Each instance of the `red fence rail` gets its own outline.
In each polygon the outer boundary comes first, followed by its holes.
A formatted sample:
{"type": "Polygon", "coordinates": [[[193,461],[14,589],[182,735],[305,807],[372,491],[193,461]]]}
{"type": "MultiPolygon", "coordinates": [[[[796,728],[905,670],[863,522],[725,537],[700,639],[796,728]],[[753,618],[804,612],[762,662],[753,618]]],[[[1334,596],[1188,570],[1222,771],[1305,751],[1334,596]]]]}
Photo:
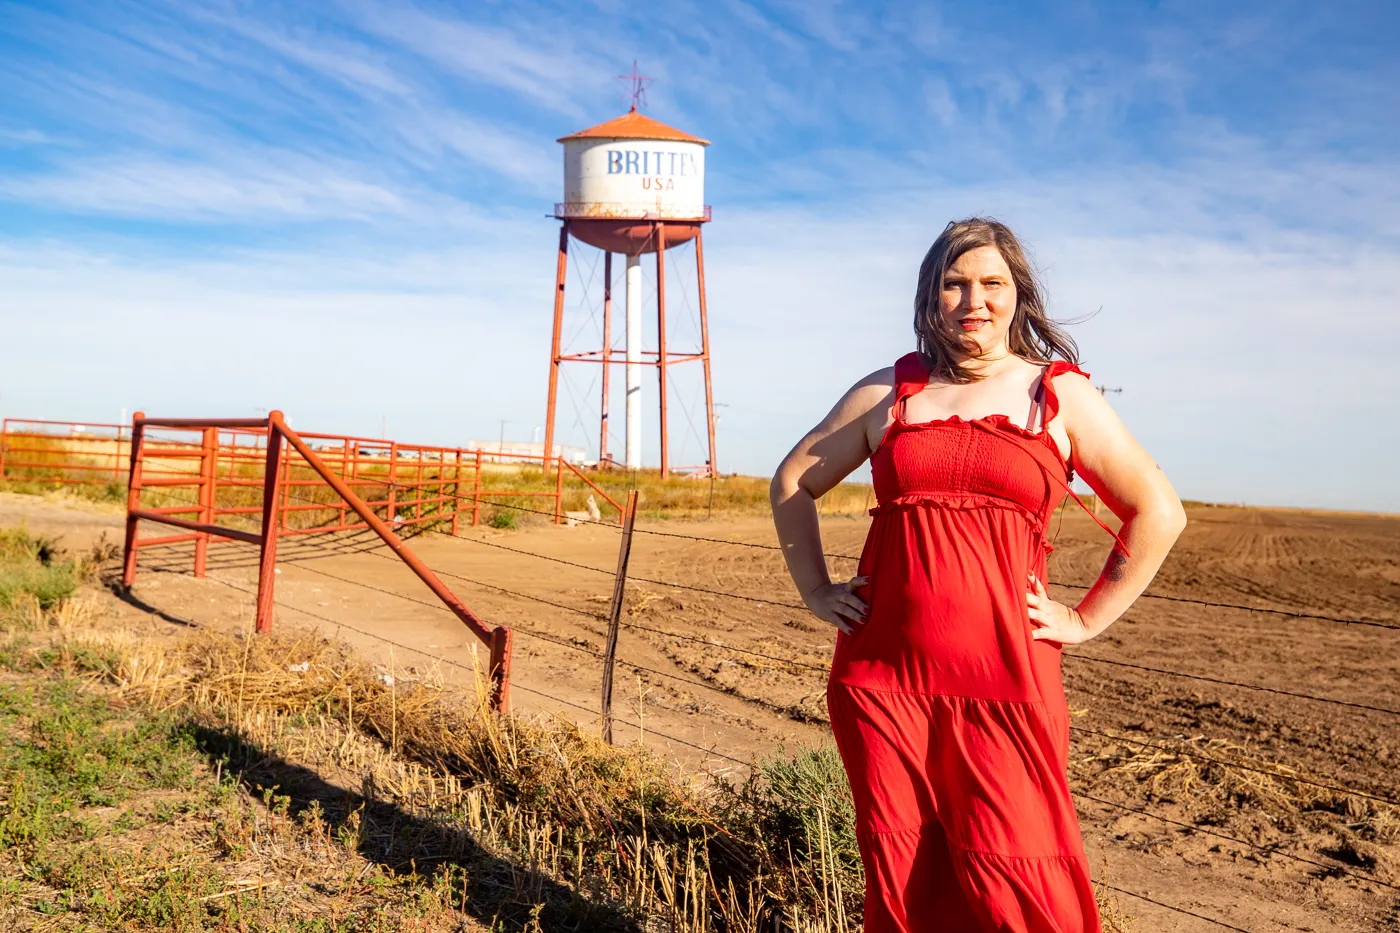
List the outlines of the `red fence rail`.
{"type": "Polygon", "coordinates": [[[72,485],[125,484],[130,445],[130,425],[7,418],[0,422],[0,479],[72,485]]]}
{"type": "Polygon", "coordinates": [[[468,608],[404,542],[393,528],[431,519],[456,523],[458,498],[443,491],[462,482],[461,470],[424,477],[422,448],[415,448],[417,482],[399,483],[387,476],[370,477],[360,473],[357,453],[348,444],[317,452],[308,439],[326,439],[328,435],[300,434],[287,426],[280,412],[272,411],[266,419],[164,419],[135,414],[129,442],[127,513],[123,558],[123,586],[134,586],[141,548],[194,542],[194,576],[205,577],[209,543],[230,540],[260,547],[255,631],[266,634],[272,625],[278,540],[290,534],[368,529],[378,536],[489,650],[492,706],[502,710],[508,708],[511,631],[503,626],[490,627],[468,608]],[[240,493],[259,487],[255,503],[218,505],[219,489],[240,493]],[[177,529],[177,533],[141,538],[143,521],[177,529]],[[289,527],[287,518],[309,510],[315,514],[304,527],[289,527]],[[287,494],[294,488],[322,496],[322,501],[295,501],[287,494]],[[176,492],[184,501],[162,506],[145,500],[176,492]],[[384,499],[365,499],[355,487],[385,489],[384,499]],[[424,515],[424,508],[451,502],[455,508],[424,515]],[[246,527],[253,514],[260,519],[255,527],[246,527]],[[220,518],[245,525],[220,524],[220,518]]]}
{"type": "MultiPolygon", "coordinates": [[[[465,520],[480,525],[483,504],[518,499],[552,500],[555,523],[564,521],[565,480],[578,480],[621,515],[622,506],[577,467],[563,459],[476,449],[402,443],[384,439],[308,432],[300,434],[325,467],[353,488],[394,527],[447,520],[454,534],[465,520]],[[541,474],[534,485],[492,486],[505,469],[538,469],[541,474]]],[[[262,505],[230,493],[241,488],[250,494],[259,489],[265,456],[265,419],[162,419],[159,435],[148,432],[149,454],[156,463],[146,468],[143,489],[198,490],[196,498],[155,507],[166,515],[197,515],[208,525],[219,515],[240,516],[249,521],[259,517],[262,505]],[[190,432],[202,431],[196,442],[190,432]]],[[[0,426],[0,481],[46,485],[129,485],[133,426],[6,418],[0,426]]],[[[347,505],[327,492],[327,482],[317,474],[287,460],[280,483],[279,536],[335,530],[362,530],[369,527],[347,505]]],[[[154,544],[196,539],[203,554],[208,539],[171,536],[154,544]]]]}

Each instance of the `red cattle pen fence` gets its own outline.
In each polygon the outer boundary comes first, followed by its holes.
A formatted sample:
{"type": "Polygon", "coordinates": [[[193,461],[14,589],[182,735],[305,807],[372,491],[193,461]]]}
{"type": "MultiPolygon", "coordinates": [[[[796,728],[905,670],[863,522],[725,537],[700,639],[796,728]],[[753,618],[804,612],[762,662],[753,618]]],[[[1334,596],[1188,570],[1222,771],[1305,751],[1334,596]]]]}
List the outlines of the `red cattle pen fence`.
{"type": "Polygon", "coordinates": [[[125,484],[127,510],[122,581],[128,588],[135,583],[138,553],[145,548],[193,544],[193,575],[204,578],[211,544],[244,543],[260,548],[254,631],[266,633],[272,624],[278,540],[289,536],[369,530],[383,541],[489,650],[493,705],[503,710],[508,704],[511,631],[503,626],[490,627],[471,611],[405,543],[399,533],[429,526],[456,534],[461,524],[480,525],[484,508],[508,509],[523,500],[540,502],[558,523],[563,521],[566,483],[595,493],[621,514],[621,507],[579,469],[559,455],[550,458],[485,450],[410,444],[381,439],[294,431],[276,410],[266,417],[225,419],[155,418],[137,412],[130,426],[7,418],[0,425],[0,481],[41,486],[107,486],[115,498],[125,484]],[[165,533],[141,537],[142,523],[162,525],[165,533]]]}
{"type": "MultiPolygon", "coordinates": [[[[467,518],[474,527],[482,522],[482,506],[520,499],[542,500],[558,524],[563,522],[567,483],[584,486],[620,515],[623,507],[577,467],[560,456],[543,456],[482,449],[409,444],[385,439],[305,432],[301,435],[321,460],[352,486],[379,486],[385,495],[369,504],[385,511],[385,519],[396,526],[448,520],[454,533],[467,518]],[[533,481],[504,484],[506,478],[524,468],[539,471],[533,481]]],[[[46,486],[111,486],[117,492],[128,483],[134,425],[9,418],[0,423],[0,482],[46,486]]],[[[187,485],[188,471],[181,468],[197,458],[204,462],[206,443],[213,447],[210,487],[258,487],[261,482],[247,477],[262,468],[263,434],[256,429],[222,428],[214,425],[266,423],[264,419],[200,419],[213,433],[193,445],[188,428],[162,448],[173,453],[145,474],[172,487],[187,485]]],[[[343,503],[336,508],[338,523],[321,521],[327,508],[314,502],[284,502],[279,535],[365,528],[343,503]]],[[[287,477],[286,490],[327,486],[315,476],[287,477]]],[[[220,513],[255,515],[258,506],[215,507],[220,513]]]]}
{"type": "Polygon", "coordinates": [[[396,482],[398,444],[390,444],[390,458],[379,457],[359,439],[312,434],[302,436],[288,426],[276,410],[263,419],[151,419],[138,412],[133,421],[129,447],[128,489],[122,582],[128,588],[135,583],[140,549],[193,542],[195,577],[204,577],[210,543],[232,541],[259,547],[258,578],[254,627],[259,634],[271,631],[278,541],[289,535],[368,529],[380,538],[489,650],[489,674],[493,707],[508,708],[511,632],[504,626],[490,627],[471,611],[405,543],[393,528],[433,520],[457,523],[457,489],[465,476],[458,460],[435,460],[435,469],[424,471],[423,450],[414,449],[416,482],[396,482]],[[139,535],[144,521],[176,529],[173,533],[144,538],[139,535]],[[146,500],[168,498],[173,491],[179,501],[160,505],[146,500]],[[375,461],[389,459],[387,470],[375,461]]]}
{"type": "Polygon", "coordinates": [[[131,425],[6,418],[0,425],[0,480],[68,485],[121,485],[126,483],[130,447],[131,425]]]}

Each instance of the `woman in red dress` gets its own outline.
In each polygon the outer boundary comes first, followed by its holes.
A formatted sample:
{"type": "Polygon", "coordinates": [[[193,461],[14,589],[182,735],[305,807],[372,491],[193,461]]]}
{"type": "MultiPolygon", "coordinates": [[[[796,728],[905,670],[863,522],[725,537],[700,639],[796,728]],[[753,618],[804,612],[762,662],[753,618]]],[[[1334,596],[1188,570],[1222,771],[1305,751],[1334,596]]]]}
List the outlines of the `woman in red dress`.
{"type": "Polygon", "coordinates": [[[1106,630],[1146,588],[1185,524],[1185,513],[1170,483],[1078,367],[1075,343],[1046,316],[1042,291],[1015,235],[998,221],[975,218],[948,224],[921,264],[915,303],[916,351],[859,381],[781,463],[771,487],[775,521],[792,578],[811,611],[840,629],[827,692],[833,730],[852,788],[866,879],[865,930],[877,933],[1098,933],[1100,925],[1067,775],[1068,715],[1060,674],[1061,647],[1083,643],[1106,630]],[[1123,522],[1100,578],[1075,606],[1059,603],[1045,593],[1048,524],[1076,470],[1123,522]],[[832,583],[822,552],[815,501],[869,458],[878,503],[855,579],[832,583]]]}

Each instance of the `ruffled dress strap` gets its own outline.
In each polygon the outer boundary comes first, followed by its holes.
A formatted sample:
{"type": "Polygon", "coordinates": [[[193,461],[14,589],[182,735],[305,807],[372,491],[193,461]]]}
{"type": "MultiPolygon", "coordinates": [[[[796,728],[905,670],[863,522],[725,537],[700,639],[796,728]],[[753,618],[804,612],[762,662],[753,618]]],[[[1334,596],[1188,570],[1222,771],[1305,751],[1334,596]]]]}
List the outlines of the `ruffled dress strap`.
{"type": "Polygon", "coordinates": [[[911,352],[901,357],[896,361],[894,369],[895,396],[891,411],[891,421],[872,454],[884,447],[897,427],[904,423],[904,411],[905,403],[909,396],[916,394],[927,386],[930,372],[918,352],[911,352]]]}
{"type": "Polygon", "coordinates": [[[1059,398],[1054,388],[1053,381],[1056,377],[1067,372],[1074,372],[1088,380],[1092,379],[1090,375],[1075,364],[1062,360],[1056,360],[1049,363],[1041,378],[1041,388],[1044,398],[1044,412],[1041,419],[1042,430],[1055,418],[1058,413],[1060,406],[1059,398]]]}
{"type": "MultiPolygon", "coordinates": [[[[981,421],[969,422],[1016,444],[1032,456],[1049,482],[1058,487],[1077,503],[1089,517],[1113,538],[1119,550],[1126,556],[1131,556],[1120,535],[1097,516],[1072,489],[1073,470],[1071,465],[1044,445],[1031,443],[1021,436],[998,430],[993,426],[981,421]]],[[[1048,425],[1057,416],[1060,406],[1059,399],[1052,381],[1056,376],[1072,371],[1090,380],[1089,374],[1074,364],[1064,360],[1055,360],[1050,363],[1042,375],[1039,394],[1043,394],[1045,410],[1041,422],[1040,433],[1045,434],[1048,425]]]]}
{"type": "Polygon", "coordinates": [[[918,352],[911,352],[899,358],[895,364],[895,394],[894,413],[896,420],[903,420],[905,400],[923,390],[927,385],[930,372],[918,352]]]}

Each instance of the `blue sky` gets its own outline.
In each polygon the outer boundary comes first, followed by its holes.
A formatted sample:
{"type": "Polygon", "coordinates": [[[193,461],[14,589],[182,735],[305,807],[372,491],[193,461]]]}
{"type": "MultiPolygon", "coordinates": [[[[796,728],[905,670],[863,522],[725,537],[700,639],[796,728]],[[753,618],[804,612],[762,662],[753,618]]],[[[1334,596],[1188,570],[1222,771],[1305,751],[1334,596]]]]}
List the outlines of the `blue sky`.
{"type": "MultiPolygon", "coordinates": [[[[125,408],[172,415],[233,415],[279,406],[302,428],[440,442],[530,435],[543,418],[556,223],[546,217],[561,188],[558,137],[625,110],[618,75],[635,59],[654,78],[646,112],[714,142],[707,155],[707,262],[721,469],[764,474],[850,383],[911,348],[910,307],[919,258],[948,218],[984,212],[1004,218],[1027,239],[1050,287],[1053,314],[1087,320],[1073,328],[1095,380],[1124,389],[1111,401],[1187,497],[1211,500],[1400,511],[1400,365],[1400,56],[1400,7],[1379,3],[661,3],[460,3],[359,0],[343,3],[0,3],[0,412],[13,416],[115,421],[125,408]]],[[[591,323],[583,275],[571,285],[570,329],[585,350],[591,323]]],[[[569,397],[561,425],[566,440],[588,441],[569,397]]],[[[680,429],[676,460],[697,460],[690,428],[680,429]]],[[[696,385],[679,379],[675,406],[690,406],[696,385]]]]}

